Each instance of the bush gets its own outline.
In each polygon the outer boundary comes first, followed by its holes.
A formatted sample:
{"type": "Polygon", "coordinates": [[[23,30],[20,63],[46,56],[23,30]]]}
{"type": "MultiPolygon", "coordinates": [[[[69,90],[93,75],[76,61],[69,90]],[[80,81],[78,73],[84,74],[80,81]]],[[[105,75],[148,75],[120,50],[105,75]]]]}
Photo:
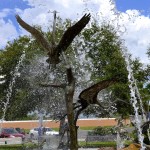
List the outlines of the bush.
{"type": "Polygon", "coordinates": [[[82,147],[87,148],[91,148],[104,147],[116,147],[116,142],[90,142],[86,143],[85,141],[80,141],[79,143],[79,147],[80,147],[84,148],[82,147]]]}
{"type": "Polygon", "coordinates": [[[88,132],[88,135],[104,135],[115,134],[116,133],[114,127],[98,127],[96,128],[92,131],[88,132]]]}
{"type": "Polygon", "coordinates": [[[33,143],[32,143],[28,142],[30,143],[21,144],[7,145],[0,145],[0,150],[32,150],[39,147],[37,146],[39,145],[37,145],[33,143]]]}

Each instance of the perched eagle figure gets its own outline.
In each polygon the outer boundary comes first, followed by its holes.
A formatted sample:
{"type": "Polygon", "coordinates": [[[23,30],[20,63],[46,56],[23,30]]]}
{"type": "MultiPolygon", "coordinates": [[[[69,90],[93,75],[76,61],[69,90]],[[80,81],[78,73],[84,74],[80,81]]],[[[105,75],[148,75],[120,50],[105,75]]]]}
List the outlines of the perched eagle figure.
{"type": "Polygon", "coordinates": [[[62,52],[66,50],[73,40],[81,31],[88,23],[90,20],[90,14],[85,14],[77,23],[67,29],[64,33],[58,44],[54,44],[56,43],[54,41],[49,43],[49,41],[43,36],[41,32],[38,31],[38,30],[31,26],[21,19],[19,15],[16,15],[17,22],[26,30],[32,34],[38,42],[39,43],[40,43],[43,48],[48,51],[48,55],[49,57],[47,61],[48,63],[53,64],[58,64],[60,61],[59,57],[62,52]]]}
{"type": "Polygon", "coordinates": [[[104,80],[99,82],[84,90],[80,93],[78,103],[80,103],[80,105],[74,106],[74,109],[79,108],[77,111],[75,119],[75,123],[77,121],[78,117],[83,110],[87,108],[90,104],[96,104],[100,106],[102,109],[103,107],[99,102],[97,98],[98,93],[102,90],[109,87],[110,86],[118,82],[118,79],[116,78],[110,78],[112,79],[104,80]]]}
{"type": "MultiPolygon", "coordinates": [[[[77,110],[75,117],[75,121],[74,119],[75,124],[76,124],[78,117],[82,111],[88,107],[88,106],[92,104],[96,104],[100,106],[101,108],[105,109],[107,108],[100,104],[100,102],[98,100],[97,95],[98,97],[98,93],[104,89],[105,89],[117,83],[123,83],[127,82],[121,79],[122,78],[115,76],[117,77],[114,77],[109,79],[103,80],[87,88],[81,92],[78,98],[80,99],[77,102],[77,103],[72,104],[74,105],[73,109],[75,110],[76,108],[77,110]]],[[[111,105],[115,103],[114,102],[120,101],[127,104],[130,104],[128,103],[123,100],[115,100],[117,101],[113,101],[112,104],[107,107],[108,108],[110,108],[111,105]]],[[[64,118],[67,114],[65,114],[60,120],[64,118]]]]}

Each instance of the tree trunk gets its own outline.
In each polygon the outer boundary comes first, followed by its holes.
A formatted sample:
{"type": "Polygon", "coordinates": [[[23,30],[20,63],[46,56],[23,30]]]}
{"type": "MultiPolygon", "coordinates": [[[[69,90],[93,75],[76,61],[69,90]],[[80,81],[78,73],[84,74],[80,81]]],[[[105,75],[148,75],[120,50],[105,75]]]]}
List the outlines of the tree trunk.
{"type": "Polygon", "coordinates": [[[70,133],[70,150],[78,150],[77,134],[76,129],[76,124],[74,122],[74,116],[73,103],[73,99],[75,87],[75,80],[73,76],[71,68],[68,68],[67,71],[67,75],[68,85],[66,87],[65,94],[66,98],[66,102],[67,114],[69,127],[70,133]]]}

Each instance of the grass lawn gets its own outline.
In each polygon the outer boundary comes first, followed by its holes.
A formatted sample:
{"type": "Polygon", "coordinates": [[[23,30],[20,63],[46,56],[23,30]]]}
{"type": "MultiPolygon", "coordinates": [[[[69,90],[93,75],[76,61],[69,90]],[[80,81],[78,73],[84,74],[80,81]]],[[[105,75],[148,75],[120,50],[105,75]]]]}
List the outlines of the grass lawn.
{"type": "Polygon", "coordinates": [[[80,141],[79,143],[79,147],[90,147],[88,148],[93,147],[93,148],[96,147],[94,148],[99,147],[116,147],[116,142],[87,142],[87,143],[84,141],[80,141]]]}
{"type": "MultiPolygon", "coordinates": [[[[116,147],[117,146],[115,141],[107,142],[99,142],[101,141],[91,142],[79,141],[78,143],[80,148],[81,147],[93,148],[102,147],[116,147]]],[[[133,142],[129,141],[125,141],[124,145],[125,144],[127,146],[131,144],[133,142]]]]}
{"type": "MultiPolygon", "coordinates": [[[[116,142],[90,142],[86,143],[85,141],[79,141],[81,142],[77,142],[79,143],[79,147],[91,148],[95,148],[99,147],[97,148],[104,147],[116,147],[116,142]]],[[[31,143],[29,143],[22,145],[23,144],[18,145],[20,144],[16,145],[2,145],[0,146],[0,150],[24,150],[26,148],[35,148],[39,147],[35,144],[31,143]]],[[[125,143],[128,145],[131,143],[125,143]]]]}
{"type": "Polygon", "coordinates": [[[18,144],[14,145],[16,144],[12,145],[0,145],[0,150],[24,150],[26,148],[37,148],[37,145],[32,143],[28,143],[24,144],[18,144]]]}
{"type": "MultiPolygon", "coordinates": [[[[96,126],[91,126],[89,127],[80,127],[81,130],[93,130],[98,127],[96,126]]],[[[114,126],[105,126],[107,127],[104,126],[103,128],[112,128],[114,126]]]]}
{"type": "MultiPolygon", "coordinates": [[[[79,142],[79,147],[87,147],[91,148],[89,147],[93,148],[96,147],[94,148],[99,147],[116,147],[116,143],[114,142],[88,142],[88,144],[85,143],[87,142],[79,142]]],[[[28,145],[25,146],[21,145],[4,145],[2,146],[1,144],[0,149],[1,150],[23,150],[28,147],[29,148],[35,148],[38,146],[36,145],[32,145],[34,144],[30,145],[26,146],[28,145]]]]}
{"type": "Polygon", "coordinates": [[[80,127],[81,130],[92,130],[96,128],[97,127],[80,127]]]}

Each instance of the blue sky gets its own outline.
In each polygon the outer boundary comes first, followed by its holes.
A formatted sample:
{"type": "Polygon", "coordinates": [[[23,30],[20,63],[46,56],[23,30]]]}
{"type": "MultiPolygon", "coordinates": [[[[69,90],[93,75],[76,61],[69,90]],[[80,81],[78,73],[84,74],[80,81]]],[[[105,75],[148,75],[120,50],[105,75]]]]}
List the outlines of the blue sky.
{"type": "Polygon", "coordinates": [[[16,0],[1,0],[0,10],[1,9],[8,8],[12,9],[20,7],[20,8],[24,9],[28,7],[29,6],[27,2],[28,1],[16,0]]]}
{"type": "Polygon", "coordinates": [[[118,10],[120,11],[124,11],[124,12],[129,9],[135,9],[143,11],[142,12],[142,14],[147,15],[149,15],[150,11],[150,1],[148,0],[116,0],[116,5],[118,10]]]}
{"type": "Polygon", "coordinates": [[[149,60],[146,54],[147,49],[150,44],[150,16],[150,0],[118,0],[114,1],[106,0],[74,0],[76,1],[70,0],[35,0],[0,0],[1,4],[0,5],[0,48],[4,48],[9,40],[11,41],[21,35],[30,34],[20,27],[19,27],[15,19],[15,14],[19,14],[24,20],[30,24],[35,25],[41,25],[43,30],[47,30],[52,22],[53,20],[53,16],[51,12],[56,9],[59,13],[59,16],[64,19],[69,18],[75,20],[79,19],[83,14],[83,12],[90,12],[94,17],[95,15],[100,24],[104,20],[109,20],[113,24],[119,26],[119,31],[125,31],[127,32],[122,32],[121,36],[125,41],[125,45],[128,49],[131,54],[135,57],[139,57],[144,63],[149,63],[149,60]],[[120,14],[118,15],[113,12],[117,12],[120,14]]]}
{"type": "Polygon", "coordinates": [[[10,19],[13,23],[14,25],[18,27],[18,25],[15,19],[14,10],[15,9],[19,8],[23,10],[28,9],[26,8],[30,8],[30,6],[29,6],[27,1],[19,0],[1,0],[0,9],[0,11],[4,9],[10,9],[11,10],[5,18],[4,16],[4,19],[6,22],[10,19]]]}

